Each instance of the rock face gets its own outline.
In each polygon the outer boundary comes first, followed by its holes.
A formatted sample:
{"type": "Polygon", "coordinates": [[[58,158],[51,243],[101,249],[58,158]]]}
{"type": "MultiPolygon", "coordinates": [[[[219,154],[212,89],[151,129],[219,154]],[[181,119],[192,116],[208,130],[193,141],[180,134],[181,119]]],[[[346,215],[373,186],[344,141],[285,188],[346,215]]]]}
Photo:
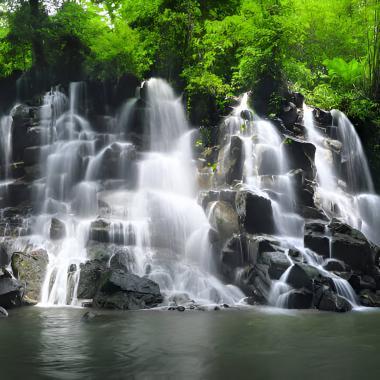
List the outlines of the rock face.
{"type": "Polygon", "coordinates": [[[24,295],[30,300],[39,301],[41,290],[45,276],[48,262],[48,256],[46,251],[41,249],[41,250],[34,251],[27,253],[17,252],[12,255],[12,262],[11,262],[13,273],[20,283],[24,285],[25,291],[24,295]]]}
{"type": "Polygon", "coordinates": [[[236,196],[236,207],[240,222],[245,231],[252,234],[258,234],[262,233],[267,234],[274,234],[276,230],[273,214],[272,205],[270,199],[261,194],[257,194],[249,190],[240,190],[236,196]]]}
{"type": "Polygon", "coordinates": [[[96,260],[89,261],[81,265],[81,269],[78,290],[78,298],[87,299],[93,299],[93,306],[99,308],[103,308],[125,310],[134,310],[154,307],[161,303],[163,300],[159,287],[156,283],[146,278],[138,276],[128,272],[126,267],[121,259],[121,254],[116,254],[111,259],[111,266],[107,268],[106,263],[96,260]]]}

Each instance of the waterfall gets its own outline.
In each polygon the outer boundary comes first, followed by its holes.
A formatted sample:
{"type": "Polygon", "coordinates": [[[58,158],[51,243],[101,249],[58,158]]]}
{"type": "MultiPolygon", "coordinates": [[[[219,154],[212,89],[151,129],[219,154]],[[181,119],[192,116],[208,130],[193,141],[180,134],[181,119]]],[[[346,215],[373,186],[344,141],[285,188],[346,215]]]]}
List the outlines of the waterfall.
{"type": "Polygon", "coordinates": [[[315,162],[318,176],[317,197],[324,211],[331,217],[338,217],[348,224],[361,231],[374,243],[379,244],[380,240],[377,228],[380,224],[380,197],[374,193],[373,182],[359,136],[357,134],[354,127],[347,117],[341,111],[332,110],[333,123],[337,130],[337,137],[341,145],[341,162],[337,163],[333,160],[331,151],[326,143],[329,139],[317,130],[311,109],[304,104],[304,122],[307,133],[308,140],[316,146],[316,153],[315,162]]]}
{"type": "Polygon", "coordinates": [[[45,174],[35,184],[35,196],[40,204],[40,212],[36,219],[32,242],[46,249],[49,254],[49,264],[41,295],[41,305],[57,305],[78,304],[77,291],[81,264],[89,258],[87,248],[93,223],[100,219],[109,226],[108,239],[111,250],[114,244],[124,247],[132,273],[150,278],[158,283],[167,303],[179,294],[184,299],[204,303],[237,303],[244,295],[237,287],[223,284],[218,278],[213,262],[212,251],[208,237],[210,226],[204,211],[197,203],[196,170],[193,160],[191,143],[192,133],[189,128],[181,101],[167,83],[160,79],[151,79],[144,83],[145,121],[145,133],[149,143],[148,149],[136,155],[135,145],[126,140],[133,115],[140,102],[139,98],[127,101],[113,129],[103,133],[95,131],[85,117],[84,88],[82,84],[72,82],[68,99],[56,89],[46,94],[41,111],[42,146],[40,160],[45,174]],[[54,218],[63,223],[64,235],[57,240],[50,234],[54,218]],[[101,215],[100,205],[108,211],[101,215]]]}

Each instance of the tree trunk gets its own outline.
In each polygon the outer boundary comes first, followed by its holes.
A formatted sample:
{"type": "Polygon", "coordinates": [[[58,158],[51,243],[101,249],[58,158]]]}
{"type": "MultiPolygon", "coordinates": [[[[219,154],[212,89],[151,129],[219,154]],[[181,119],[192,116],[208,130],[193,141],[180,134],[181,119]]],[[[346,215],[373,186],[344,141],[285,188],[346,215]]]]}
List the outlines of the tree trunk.
{"type": "Polygon", "coordinates": [[[32,35],[31,37],[32,43],[33,63],[35,67],[39,68],[45,66],[46,63],[43,46],[43,37],[40,30],[42,20],[43,16],[40,3],[40,0],[29,0],[29,4],[31,17],[31,25],[32,35]]]}

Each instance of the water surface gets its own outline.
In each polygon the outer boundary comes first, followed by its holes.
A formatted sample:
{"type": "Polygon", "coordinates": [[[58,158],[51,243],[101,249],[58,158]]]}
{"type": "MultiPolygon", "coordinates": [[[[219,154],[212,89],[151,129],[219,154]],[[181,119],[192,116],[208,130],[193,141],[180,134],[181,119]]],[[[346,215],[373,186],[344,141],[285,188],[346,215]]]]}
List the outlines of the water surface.
{"type": "Polygon", "coordinates": [[[9,318],[0,320],[0,363],[1,379],[127,379],[131,378],[212,379],[380,379],[380,311],[339,314],[316,312],[294,312],[271,313],[269,309],[241,311],[187,311],[182,313],[177,311],[97,312],[98,316],[89,322],[80,321],[86,310],[70,308],[43,308],[35,307],[11,310],[9,318]]]}

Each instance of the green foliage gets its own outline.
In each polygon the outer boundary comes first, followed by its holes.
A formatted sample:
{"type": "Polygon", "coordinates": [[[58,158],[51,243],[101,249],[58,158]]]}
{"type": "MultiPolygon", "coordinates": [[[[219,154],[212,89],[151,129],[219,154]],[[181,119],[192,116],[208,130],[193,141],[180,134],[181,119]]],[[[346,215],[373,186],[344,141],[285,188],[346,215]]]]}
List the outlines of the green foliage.
{"type": "Polygon", "coordinates": [[[346,85],[354,85],[363,79],[365,68],[364,62],[359,62],[355,59],[350,60],[352,61],[347,62],[342,58],[337,57],[330,60],[328,59],[324,60],[323,63],[327,68],[329,77],[333,80],[342,81],[346,85]]]}

